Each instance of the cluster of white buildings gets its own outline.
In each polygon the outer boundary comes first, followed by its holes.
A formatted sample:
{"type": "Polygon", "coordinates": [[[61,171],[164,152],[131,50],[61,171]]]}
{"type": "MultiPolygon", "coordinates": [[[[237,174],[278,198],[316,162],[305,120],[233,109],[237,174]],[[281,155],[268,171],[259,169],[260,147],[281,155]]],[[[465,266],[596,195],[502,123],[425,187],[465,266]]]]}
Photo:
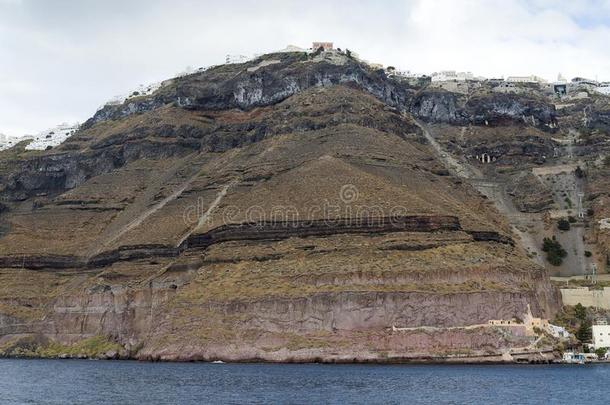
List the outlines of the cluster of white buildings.
{"type": "Polygon", "coordinates": [[[539,318],[532,315],[530,306],[528,303],[526,312],[523,316],[523,320],[512,319],[510,320],[489,320],[487,325],[497,327],[505,327],[509,328],[517,335],[521,334],[525,336],[536,336],[538,331],[543,331],[548,333],[557,338],[568,339],[570,336],[569,332],[563,327],[551,324],[547,319],[539,318]]]}
{"type": "Polygon", "coordinates": [[[592,343],[586,345],[590,351],[587,353],[583,353],[565,352],[563,355],[563,361],[566,363],[577,363],[582,364],[593,361],[603,360],[607,361],[610,360],[610,351],[607,350],[610,348],[610,326],[604,318],[592,325],[592,343]],[[598,356],[595,352],[599,349],[606,349],[607,352],[602,356],[598,356]]]}
{"type": "Polygon", "coordinates": [[[445,71],[432,73],[431,78],[432,83],[437,87],[442,87],[447,88],[443,84],[451,83],[480,82],[490,80],[497,83],[496,90],[503,92],[519,92],[523,89],[518,85],[529,84],[538,85],[544,87],[548,86],[552,93],[562,96],[570,94],[573,97],[580,95],[588,96],[586,92],[595,92],[607,95],[610,95],[610,82],[599,82],[595,80],[579,77],[577,77],[569,81],[559,74],[557,80],[553,82],[548,82],[545,79],[535,75],[523,76],[509,76],[504,79],[489,79],[480,76],[476,76],[471,72],[445,71]]]}
{"type": "Polygon", "coordinates": [[[98,110],[102,108],[106,105],[119,105],[123,103],[130,98],[150,95],[151,94],[162,86],[163,82],[158,82],[147,85],[140,84],[137,88],[125,94],[116,96],[107,102],[102,106],[98,108],[98,110]]]}
{"type": "Polygon", "coordinates": [[[0,133],[0,151],[8,149],[24,141],[30,141],[25,147],[25,150],[46,150],[58,146],[75,133],[79,127],[78,123],[71,124],[67,123],[63,123],[55,127],[41,132],[36,135],[26,135],[19,137],[10,137],[0,133]]]}
{"type": "Polygon", "coordinates": [[[63,123],[55,127],[44,131],[32,137],[32,141],[24,148],[27,150],[46,150],[57,146],[62,143],[77,131],[79,127],[78,123],[71,124],[67,123],[63,123]]]}

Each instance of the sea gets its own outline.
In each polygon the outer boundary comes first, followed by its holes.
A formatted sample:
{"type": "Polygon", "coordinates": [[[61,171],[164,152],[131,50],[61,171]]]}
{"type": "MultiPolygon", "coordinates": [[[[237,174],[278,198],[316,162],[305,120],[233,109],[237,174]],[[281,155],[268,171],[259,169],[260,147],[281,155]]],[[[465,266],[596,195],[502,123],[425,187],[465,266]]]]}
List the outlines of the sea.
{"type": "Polygon", "coordinates": [[[131,361],[51,360],[0,359],[0,404],[581,404],[610,404],[610,364],[579,365],[371,365],[281,364],[154,363],[131,361]]]}

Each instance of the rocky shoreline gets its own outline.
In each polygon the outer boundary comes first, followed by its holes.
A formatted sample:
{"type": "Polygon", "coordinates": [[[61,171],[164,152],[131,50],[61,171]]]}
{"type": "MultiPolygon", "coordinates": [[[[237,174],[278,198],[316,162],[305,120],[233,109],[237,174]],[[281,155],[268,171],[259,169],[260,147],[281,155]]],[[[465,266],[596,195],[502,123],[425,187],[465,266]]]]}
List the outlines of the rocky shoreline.
{"type": "Polygon", "coordinates": [[[47,356],[13,355],[0,355],[0,358],[15,359],[93,360],[156,362],[171,362],[186,363],[193,362],[239,364],[263,363],[274,364],[385,364],[437,364],[486,365],[509,364],[544,364],[559,363],[560,357],[558,353],[551,350],[535,351],[514,354],[508,357],[502,354],[492,354],[468,356],[439,357],[422,355],[423,356],[411,356],[387,358],[383,357],[354,357],[350,356],[334,357],[315,356],[310,358],[294,356],[283,359],[258,357],[240,359],[216,357],[202,357],[196,356],[191,358],[185,357],[168,358],[164,357],[143,357],[127,355],[113,352],[94,356],[60,354],[52,357],[47,356]]]}

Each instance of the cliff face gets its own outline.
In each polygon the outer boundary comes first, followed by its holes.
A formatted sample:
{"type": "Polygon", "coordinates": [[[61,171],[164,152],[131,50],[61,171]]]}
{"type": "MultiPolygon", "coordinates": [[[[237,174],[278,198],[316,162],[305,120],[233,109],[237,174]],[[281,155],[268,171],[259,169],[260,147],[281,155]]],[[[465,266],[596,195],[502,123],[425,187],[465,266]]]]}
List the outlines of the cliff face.
{"type": "Polygon", "coordinates": [[[408,85],[400,85],[388,79],[382,71],[371,70],[355,60],[345,55],[332,55],[324,53],[313,58],[305,53],[268,54],[264,59],[259,59],[245,64],[221,66],[185,77],[174,79],[152,96],[133,100],[118,106],[108,106],[97,112],[84,126],[89,127],[96,123],[108,120],[123,118],[133,114],[150,111],[169,104],[191,110],[225,110],[235,108],[247,110],[257,107],[272,105],[284,100],[293,95],[312,87],[344,85],[360,88],[391,106],[404,108],[414,91],[408,85]]]}
{"type": "Polygon", "coordinates": [[[155,93],[100,110],[59,149],[43,152],[11,151],[0,156],[0,193],[3,209],[0,220],[0,350],[7,354],[44,353],[47,346],[70,354],[69,345],[100,335],[120,345],[119,355],[148,359],[205,359],[291,361],[354,361],[431,358],[450,359],[457,355],[498,356],[511,347],[527,347],[528,339],[485,326],[488,320],[522,317],[529,303],[535,315],[551,318],[560,306],[545,270],[531,261],[494,205],[466,182],[448,174],[413,117],[439,123],[483,125],[513,125],[539,131],[554,122],[553,108],[531,100],[488,97],[465,101],[453,93],[431,93],[371,69],[344,54],[295,54],[268,55],[247,64],[223,66],[169,81],[155,93]]]}
{"type": "Polygon", "coordinates": [[[432,123],[448,123],[456,125],[490,125],[494,126],[511,125],[530,125],[548,131],[553,131],[556,125],[555,108],[546,101],[538,98],[521,95],[498,94],[496,93],[467,96],[442,90],[432,89],[427,89],[414,96],[409,111],[415,116],[432,123]]]}

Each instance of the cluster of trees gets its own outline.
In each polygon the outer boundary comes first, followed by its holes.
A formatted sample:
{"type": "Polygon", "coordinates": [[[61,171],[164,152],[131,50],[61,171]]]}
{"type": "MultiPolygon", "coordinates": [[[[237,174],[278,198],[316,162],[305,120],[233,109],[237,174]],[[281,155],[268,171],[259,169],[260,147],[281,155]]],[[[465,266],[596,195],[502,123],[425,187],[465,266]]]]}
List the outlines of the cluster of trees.
{"type": "Polygon", "coordinates": [[[578,340],[582,343],[590,342],[592,338],[592,323],[587,318],[586,308],[579,303],[574,307],[574,314],[579,323],[578,329],[576,331],[575,335],[578,340]]]}
{"type": "Polygon", "coordinates": [[[554,235],[553,238],[544,238],[543,242],[543,246],[542,250],[547,253],[547,261],[554,266],[559,266],[562,264],[563,260],[568,254],[566,250],[562,246],[556,239],[554,235]]]}
{"type": "Polygon", "coordinates": [[[563,218],[558,220],[557,225],[557,226],[559,230],[566,231],[570,230],[571,224],[576,223],[577,219],[573,216],[570,216],[566,219],[563,218]]]}

